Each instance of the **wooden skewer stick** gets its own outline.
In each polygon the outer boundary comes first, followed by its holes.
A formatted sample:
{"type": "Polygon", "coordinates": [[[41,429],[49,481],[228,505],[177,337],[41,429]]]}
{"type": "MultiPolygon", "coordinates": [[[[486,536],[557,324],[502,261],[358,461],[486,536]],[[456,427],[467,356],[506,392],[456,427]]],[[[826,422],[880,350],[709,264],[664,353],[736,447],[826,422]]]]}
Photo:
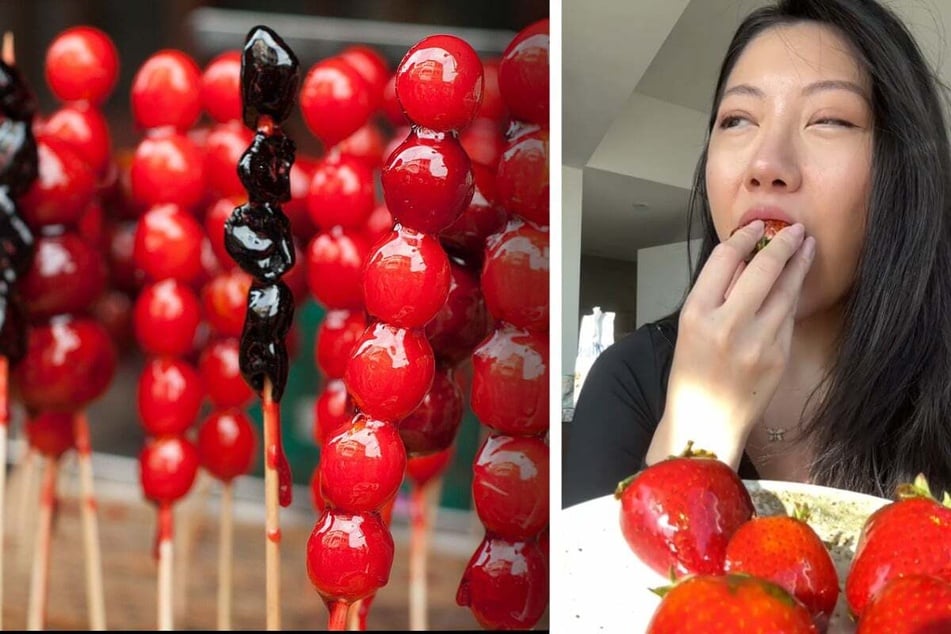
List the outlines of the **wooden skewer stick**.
{"type": "Polygon", "coordinates": [[[434,522],[442,486],[442,476],[437,476],[421,486],[413,484],[411,495],[411,538],[409,568],[409,628],[414,631],[423,631],[428,629],[428,596],[427,565],[429,533],[434,522]]]}
{"type": "Polygon", "coordinates": [[[198,534],[202,528],[204,510],[207,506],[211,490],[212,478],[206,473],[199,471],[193,491],[176,506],[175,547],[175,555],[174,568],[180,571],[178,583],[173,587],[173,608],[176,622],[186,618],[189,594],[188,574],[192,569],[191,561],[194,554],[198,534]]]}
{"type": "Polygon", "coordinates": [[[36,463],[38,454],[25,438],[22,442],[23,449],[18,463],[17,472],[13,475],[18,479],[17,510],[15,514],[18,556],[15,567],[18,570],[26,570],[30,563],[30,552],[32,552],[32,541],[35,536],[35,524],[38,508],[35,502],[38,495],[36,478],[38,465],[36,463]]]}
{"type": "Polygon", "coordinates": [[[218,584],[218,631],[230,631],[232,627],[231,615],[232,609],[232,584],[233,528],[233,484],[230,480],[223,483],[221,497],[220,520],[219,553],[218,584]]]}
{"type": "Polygon", "coordinates": [[[328,608],[330,613],[327,631],[345,631],[347,624],[347,616],[350,608],[350,604],[344,601],[338,600],[329,601],[328,608]]]}
{"type": "Polygon", "coordinates": [[[106,623],[101,554],[94,483],[88,421],[84,411],[74,415],[74,433],[77,450],[77,458],[80,476],[80,503],[85,556],[87,603],[91,630],[106,630],[106,623]]]}
{"type": "Polygon", "coordinates": [[[279,519],[279,488],[278,457],[280,438],[280,414],[278,406],[272,399],[272,387],[269,380],[265,380],[262,396],[265,460],[266,547],[266,628],[272,631],[281,629],[280,596],[280,545],[281,535],[279,519]]]}
{"type": "Polygon", "coordinates": [[[158,578],[157,589],[158,629],[162,631],[173,631],[173,599],[172,595],[173,561],[173,538],[172,532],[173,520],[171,503],[162,503],[159,507],[158,566],[158,578]]]}
{"type": "Polygon", "coordinates": [[[58,458],[50,456],[46,458],[40,502],[38,533],[35,544],[27,618],[27,628],[32,631],[44,629],[48,591],[52,516],[56,493],[56,483],[58,471],[58,458]]]}

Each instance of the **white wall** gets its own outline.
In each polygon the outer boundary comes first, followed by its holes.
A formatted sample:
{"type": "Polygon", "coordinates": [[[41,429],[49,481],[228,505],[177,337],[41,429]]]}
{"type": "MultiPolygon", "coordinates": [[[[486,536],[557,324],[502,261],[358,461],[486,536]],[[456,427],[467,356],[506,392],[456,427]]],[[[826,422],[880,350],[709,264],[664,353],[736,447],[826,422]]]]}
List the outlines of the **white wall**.
{"type": "MultiPolygon", "coordinates": [[[[636,322],[637,327],[660,318],[670,313],[678,306],[689,283],[689,275],[687,251],[687,242],[680,242],[638,250],[637,283],[636,322]]],[[[699,239],[690,242],[695,256],[699,248],[699,239]]]]}
{"type": "Polygon", "coordinates": [[[578,340],[581,244],[582,208],[582,169],[562,166],[562,334],[561,338],[562,374],[573,376],[578,340]]]}

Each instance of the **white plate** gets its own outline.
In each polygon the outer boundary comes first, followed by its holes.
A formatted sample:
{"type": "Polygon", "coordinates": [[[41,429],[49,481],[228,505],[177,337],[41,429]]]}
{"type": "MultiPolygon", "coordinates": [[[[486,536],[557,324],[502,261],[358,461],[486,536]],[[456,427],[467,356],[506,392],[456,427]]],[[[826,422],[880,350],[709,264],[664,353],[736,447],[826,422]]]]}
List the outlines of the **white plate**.
{"type": "MultiPolygon", "coordinates": [[[[563,551],[557,561],[562,569],[552,573],[558,575],[562,591],[557,602],[552,607],[552,623],[559,623],[559,631],[640,633],[645,631],[660,600],[649,588],[666,585],[668,581],[641,562],[633,553],[622,536],[619,521],[620,502],[609,495],[561,511],[559,521],[560,547],[563,551]]],[[[885,499],[841,490],[798,483],[770,481],[744,481],[751,494],[758,514],[767,515],[791,512],[795,502],[808,504],[812,512],[810,524],[829,547],[838,569],[842,589],[861,528],[868,515],[890,501],[885,499]]],[[[845,634],[855,631],[848,614],[844,596],[842,592],[827,634],[845,634]]]]}

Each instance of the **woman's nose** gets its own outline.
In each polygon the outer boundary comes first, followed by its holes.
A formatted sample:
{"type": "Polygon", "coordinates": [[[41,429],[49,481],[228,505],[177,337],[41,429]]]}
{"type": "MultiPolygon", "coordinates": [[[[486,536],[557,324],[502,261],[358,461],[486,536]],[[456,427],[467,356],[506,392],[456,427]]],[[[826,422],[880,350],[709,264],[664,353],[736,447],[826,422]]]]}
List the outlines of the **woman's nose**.
{"type": "Polygon", "coordinates": [[[794,139],[787,131],[777,128],[761,128],[757,146],[751,157],[746,180],[747,189],[761,191],[795,191],[801,186],[801,175],[799,161],[794,139]]]}

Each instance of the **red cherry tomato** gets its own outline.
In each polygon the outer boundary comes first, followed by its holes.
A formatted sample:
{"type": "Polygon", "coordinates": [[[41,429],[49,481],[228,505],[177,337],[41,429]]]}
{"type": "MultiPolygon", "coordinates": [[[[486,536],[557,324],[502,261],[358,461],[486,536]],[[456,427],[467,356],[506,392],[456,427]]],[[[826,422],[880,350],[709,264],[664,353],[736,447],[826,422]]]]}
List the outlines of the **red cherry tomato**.
{"type": "Polygon", "coordinates": [[[325,376],[333,378],[342,377],[355,345],[362,336],[367,326],[367,321],[363,311],[359,310],[333,309],[326,312],[323,320],[320,324],[315,339],[315,360],[317,366],[325,376]]]}
{"type": "Polygon", "coordinates": [[[455,444],[441,451],[431,454],[415,456],[409,456],[407,462],[407,474],[415,486],[421,487],[428,483],[431,479],[444,472],[448,467],[451,462],[455,452],[455,444]]]}
{"type": "Polygon", "coordinates": [[[232,50],[223,52],[210,61],[204,70],[201,76],[200,99],[203,109],[216,121],[220,123],[242,119],[242,112],[240,86],[241,56],[240,51],[232,50]]]}
{"type": "Polygon", "coordinates": [[[460,130],[469,124],[478,109],[482,99],[483,85],[483,70],[482,63],[474,49],[462,39],[449,35],[434,35],[425,38],[409,49],[396,71],[396,94],[407,117],[415,124],[440,131],[460,130]]]}
{"type": "Polygon", "coordinates": [[[470,260],[481,261],[484,254],[485,242],[488,237],[502,229],[507,217],[506,211],[495,202],[495,173],[482,165],[473,162],[474,192],[470,203],[458,218],[440,234],[440,239],[450,252],[457,252],[465,256],[470,260]]]}
{"type": "Polygon", "coordinates": [[[20,399],[27,408],[36,411],[75,411],[83,408],[104,393],[115,374],[117,359],[115,348],[108,334],[100,324],[91,319],[60,316],[45,324],[32,326],[29,330],[27,354],[12,372],[20,399]]]}
{"type": "Polygon", "coordinates": [[[390,154],[382,173],[382,183],[385,202],[395,220],[401,224],[426,233],[438,233],[450,225],[464,210],[471,200],[474,186],[470,160],[454,136],[423,129],[415,128],[405,140],[390,154]]]}
{"type": "Polygon", "coordinates": [[[496,177],[496,195],[498,204],[512,214],[517,214],[541,226],[549,226],[549,138],[547,129],[532,130],[526,127],[525,132],[518,136],[508,145],[499,162],[496,177]]]}
{"type": "Polygon", "coordinates": [[[503,54],[498,73],[498,81],[501,94],[513,118],[545,126],[549,125],[549,20],[546,18],[526,27],[510,43],[503,54]]]}
{"type": "Polygon", "coordinates": [[[146,354],[183,356],[189,353],[193,348],[201,314],[198,298],[190,288],[172,279],[168,279],[143,287],[135,303],[133,318],[135,337],[146,354]]]}
{"type": "Polygon", "coordinates": [[[330,438],[349,425],[355,414],[355,409],[342,379],[330,379],[316,399],[314,412],[315,420],[313,433],[315,443],[319,448],[330,438]]]}
{"type": "Polygon", "coordinates": [[[149,500],[157,504],[169,504],[185,496],[195,480],[199,464],[198,451],[190,441],[181,436],[166,436],[147,440],[139,457],[140,473],[144,496],[149,500]]]}
{"type": "Polygon", "coordinates": [[[398,328],[388,324],[378,322],[370,326],[359,341],[344,374],[344,380],[353,399],[358,408],[372,418],[389,422],[398,422],[419,405],[432,383],[435,367],[431,348],[421,331],[398,328]]]}
{"type": "Polygon", "coordinates": [[[256,453],[257,437],[250,418],[240,409],[228,409],[213,412],[201,424],[198,435],[198,449],[202,465],[217,478],[226,482],[248,472],[253,464],[256,453]]]}
{"type": "Polygon", "coordinates": [[[422,327],[435,316],[445,303],[449,292],[450,280],[449,260],[436,238],[407,228],[399,227],[391,232],[369,255],[364,269],[363,286],[366,309],[371,314],[390,324],[405,328],[415,328],[422,327]]]}
{"type": "Polygon", "coordinates": [[[376,510],[396,494],[402,482],[406,464],[406,453],[395,425],[372,419],[362,414],[357,414],[350,426],[340,430],[322,445],[319,468],[323,495],[332,506],[346,512],[368,512],[376,510]]]}
{"type": "Polygon", "coordinates": [[[23,219],[34,229],[49,225],[59,225],[74,226],[79,220],[95,194],[96,180],[92,169],[66,143],[52,137],[41,135],[37,140],[38,166],[38,176],[31,187],[19,202],[23,219]]]}
{"type": "Polygon", "coordinates": [[[211,129],[205,141],[203,168],[207,186],[215,196],[246,197],[246,192],[237,174],[237,164],[253,139],[254,134],[239,121],[218,124],[211,129]]]}
{"type": "Polygon", "coordinates": [[[253,392],[244,380],[239,367],[239,339],[230,337],[214,341],[204,348],[199,360],[199,370],[212,405],[219,409],[242,407],[252,398],[253,392]]]}
{"type": "Polygon", "coordinates": [[[46,318],[63,313],[79,313],[87,309],[104,291],[106,283],[106,270],[101,257],[87,242],[74,233],[66,233],[54,236],[41,236],[36,240],[35,253],[29,269],[18,286],[30,315],[33,319],[46,318]]]}
{"type": "Polygon", "coordinates": [[[413,456],[436,453],[445,450],[453,443],[462,420],[465,405],[462,392],[452,377],[452,370],[448,367],[441,367],[436,370],[432,384],[419,406],[399,422],[399,434],[403,441],[407,454],[413,456]]]}
{"type": "Polygon", "coordinates": [[[310,581],[325,601],[340,600],[351,603],[368,596],[388,583],[394,552],[393,540],[379,514],[374,512],[353,514],[327,508],[317,522],[307,542],[307,570],[310,581]]]}
{"type": "Polygon", "coordinates": [[[205,189],[202,152],[187,136],[166,130],[156,132],[142,140],[137,147],[130,170],[131,190],[134,202],[143,208],[163,203],[173,203],[190,210],[194,208],[203,200],[205,189]]]}
{"type": "Polygon", "coordinates": [[[24,428],[30,446],[44,456],[58,459],[67,451],[75,447],[74,426],[74,414],[66,412],[50,412],[46,411],[28,418],[24,428]]]}
{"type": "Polygon", "coordinates": [[[45,74],[46,80],[54,96],[61,101],[68,102],[85,100],[94,105],[102,104],[114,88],[118,77],[119,60],[116,48],[109,36],[94,27],[80,26],[68,29],[59,34],[47,50],[45,64],[45,74]]]}
{"type": "Polygon", "coordinates": [[[148,360],[139,379],[137,394],[138,411],[143,425],[147,433],[154,436],[183,434],[197,418],[204,395],[204,386],[200,375],[188,362],[172,357],[159,357],[148,360]]]}
{"type": "Polygon", "coordinates": [[[185,131],[197,121],[201,111],[201,73],[197,65],[191,57],[179,50],[165,49],[155,53],[147,59],[137,71],[132,81],[131,94],[131,109],[136,125],[142,129],[172,126],[181,131],[185,131]]]}
{"type": "Polygon", "coordinates": [[[319,62],[310,68],[302,84],[299,98],[301,112],[308,129],[328,148],[351,135],[367,122],[375,107],[370,87],[357,70],[347,61],[339,57],[332,57],[319,62]]]}
{"type": "Polygon", "coordinates": [[[248,293],[252,283],[252,277],[236,267],[230,271],[219,274],[204,286],[201,292],[202,307],[205,318],[215,334],[225,337],[241,337],[247,309],[248,293]]]}
{"type": "Polygon", "coordinates": [[[470,403],[473,412],[483,424],[500,433],[518,436],[545,434],[549,427],[549,400],[548,396],[549,374],[549,343],[547,334],[533,333],[505,325],[485,340],[472,354],[473,376],[470,403]]]}
{"type": "Polygon", "coordinates": [[[343,308],[361,308],[363,304],[362,281],[362,271],[368,252],[368,247],[362,234],[336,226],[328,231],[322,231],[313,237],[307,248],[307,282],[309,290],[316,300],[328,309],[343,308]]]}
{"type": "Polygon", "coordinates": [[[312,223],[323,230],[339,225],[346,229],[357,229],[363,226],[375,206],[374,180],[372,170],[358,159],[352,156],[333,152],[318,163],[314,170],[307,199],[307,205],[312,223]]]}
{"type": "Polygon", "coordinates": [[[495,317],[518,327],[538,332],[547,332],[549,327],[549,235],[547,230],[541,230],[529,223],[516,220],[510,222],[506,230],[490,237],[487,242],[485,259],[481,276],[482,290],[488,310],[495,317]]]}
{"type": "Polygon", "coordinates": [[[83,102],[79,102],[62,106],[45,121],[42,127],[42,133],[61,140],[66,144],[87,164],[97,177],[101,178],[106,174],[111,155],[111,137],[106,119],[100,110],[83,102]]]}
{"type": "Polygon", "coordinates": [[[476,454],[473,466],[472,492],[475,509],[487,532],[512,540],[528,540],[540,532],[549,523],[549,448],[543,441],[537,438],[490,435],[476,454]]]}
{"type": "Polygon", "coordinates": [[[136,266],[144,272],[147,278],[154,281],[169,278],[188,284],[197,279],[202,273],[201,253],[204,234],[201,226],[193,216],[174,204],[161,204],[153,207],[141,217],[136,230],[133,256],[136,266]]]}

